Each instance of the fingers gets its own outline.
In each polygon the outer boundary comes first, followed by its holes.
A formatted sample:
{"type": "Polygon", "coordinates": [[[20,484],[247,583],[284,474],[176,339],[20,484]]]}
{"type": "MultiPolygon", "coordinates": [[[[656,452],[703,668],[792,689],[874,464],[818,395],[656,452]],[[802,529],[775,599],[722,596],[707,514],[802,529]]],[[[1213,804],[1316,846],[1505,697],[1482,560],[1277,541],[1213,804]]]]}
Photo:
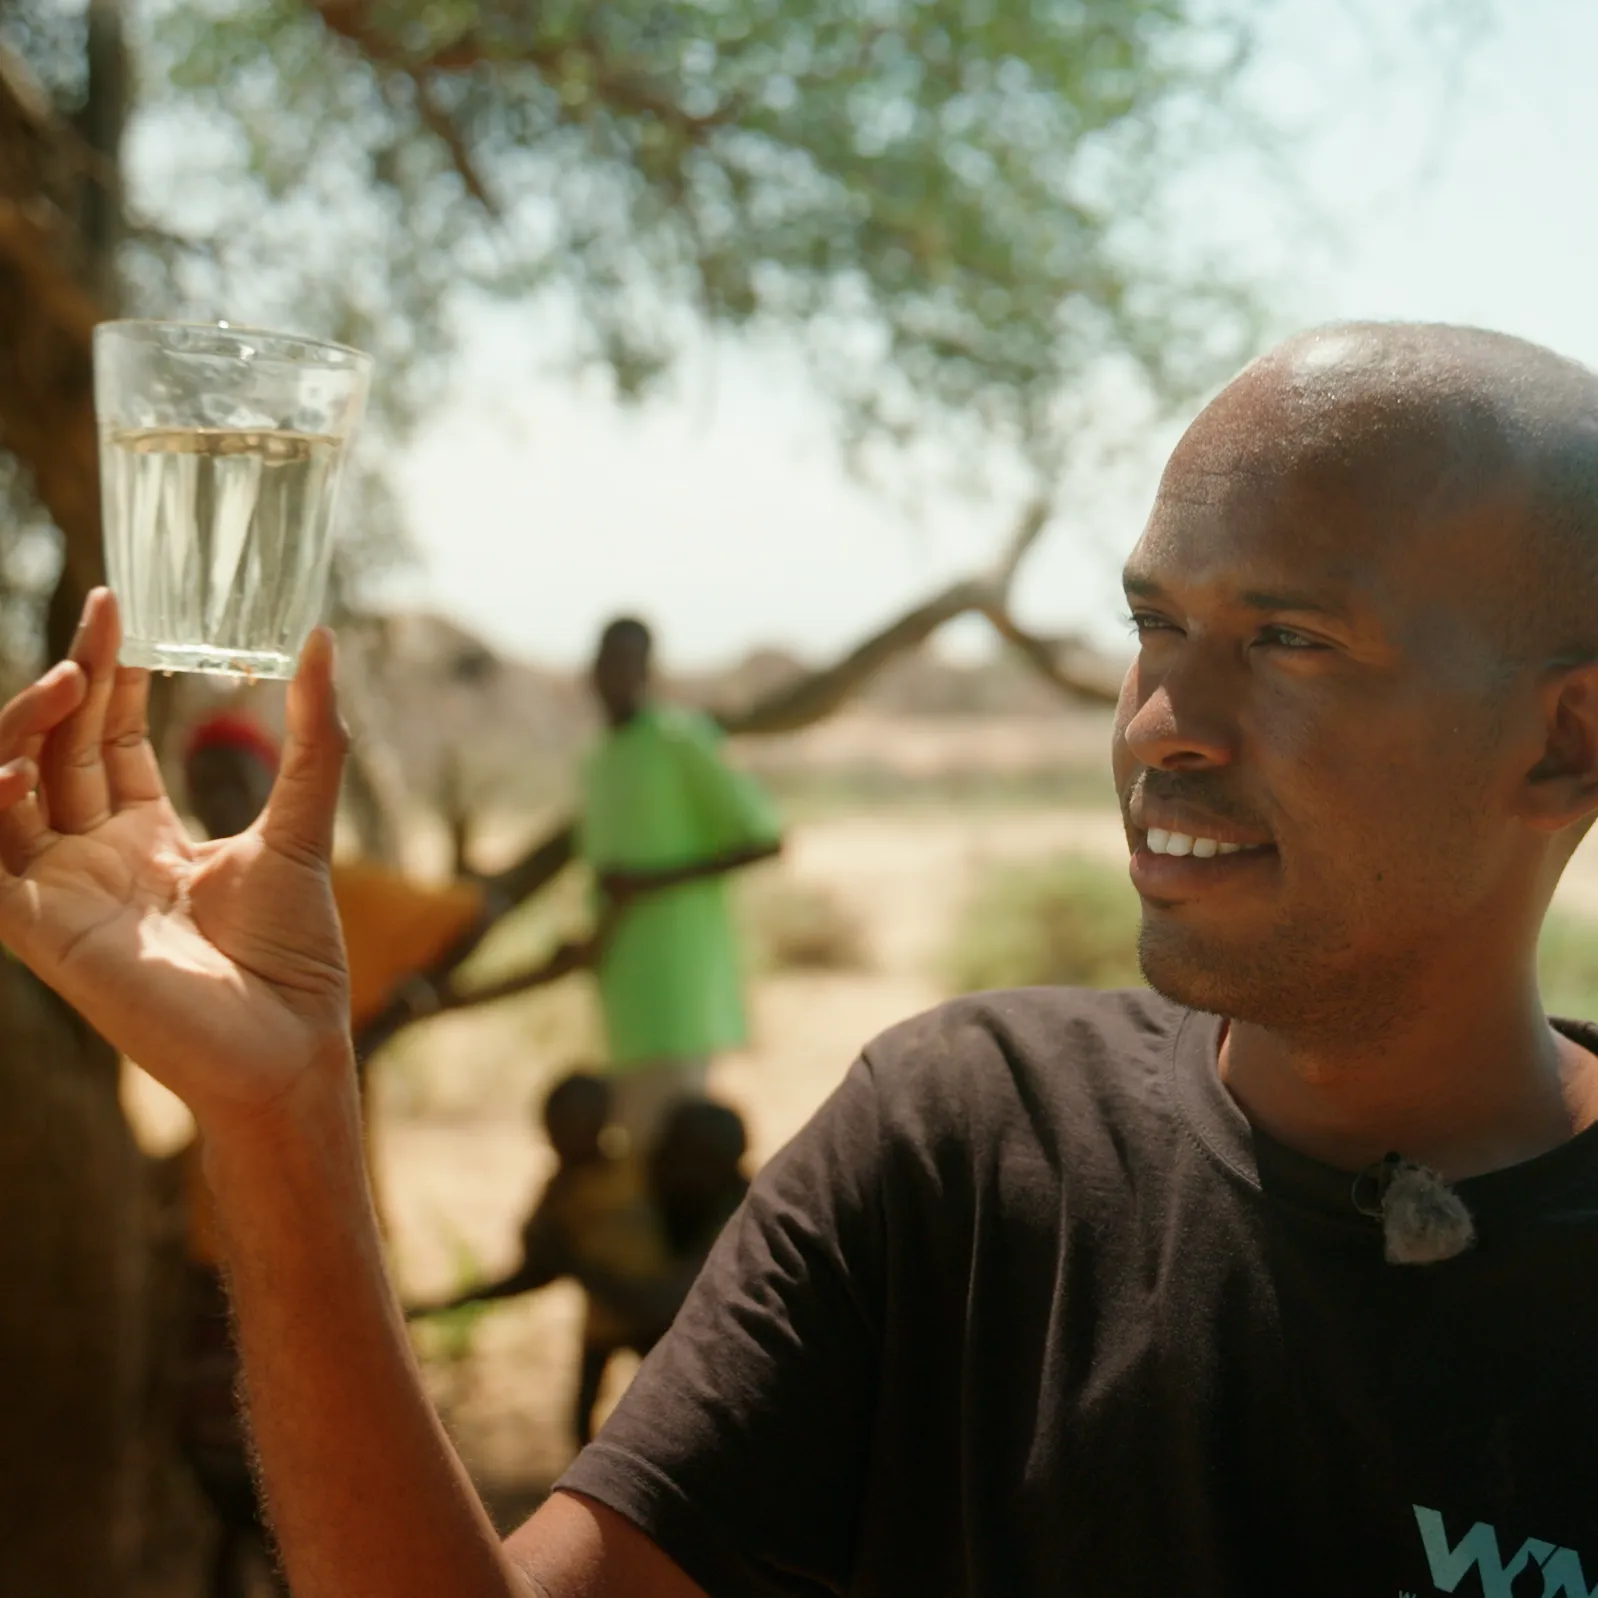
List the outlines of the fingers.
{"type": "Polygon", "coordinates": [[[120,628],[115,602],[109,590],[101,588],[90,593],[68,657],[86,677],[87,689],[73,714],[49,733],[40,756],[42,784],[51,825],[61,833],[82,833],[102,824],[111,814],[110,786],[103,755],[107,711],[116,681],[120,628]]]}
{"type": "Polygon", "coordinates": [[[8,803],[0,806],[0,861],[13,874],[24,870],[47,835],[47,818],[37,792],[39,777],[36,761],[47,734],[70,718],[86,692],[86,680],[80,668],[70,662],[61,662],[0,709],[0,761],[11,774],[8,781],[13,791],[24,772],[27,778],[25,787],[8,803]]]}
{"type": "Polygon", "coordinates": [[[81,670],[70,661],[59,663],[0,709],[0,762],[8,762],[21,757],[33,759],[47,734],[70,717],[80,703],[86,689],[86,680],[81,670]]]}
{"type": "Polygon", "coordinates": [[[15,759],[0,767],[0,809],[5,809],[29,797],[37,783],[37,768],[30,759],[15,759]]]}
{"type": "Polygon", "coordinates": [[[328,629],[318,628],[308,641],[287,695],[286,740],[281,768],[260,824],[265,841],[289,854],[330,860],[347,736],[337,711],[333,678],[335,662],[333,639],[328,629]]]}
{"type": "Polygon", "coordinates": [[[106,709],[103,736],[103,759],[113,808],[159,800],[166,795],[158,761],[148,735],[149,672],[144,669],[117,667],[106,709]]]}
{"type": "Polygon", "coordinates": [[[37,766],[31,759],[17,758],[0,767],[0,870],[11,876],[20,876],[55,836],[47,826],[36,792],[39,775],[37,766]]]}

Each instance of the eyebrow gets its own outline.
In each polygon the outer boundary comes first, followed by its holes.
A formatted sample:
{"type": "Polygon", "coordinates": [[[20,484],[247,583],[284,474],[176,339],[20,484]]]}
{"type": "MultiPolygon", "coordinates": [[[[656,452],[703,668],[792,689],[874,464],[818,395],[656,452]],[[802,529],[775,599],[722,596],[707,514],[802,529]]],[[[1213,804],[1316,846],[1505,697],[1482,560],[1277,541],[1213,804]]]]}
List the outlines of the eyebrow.
{"type": "MultiPolygon", "coordinates": [[[[1346,608],[1301,592],[1250,589],[1237,594],[1235,603],[1247,609],[1263,612],[1292,612],[1347,619],[1346,608]]],[[[1123,574],[1123,585],[1127,595],[1155,599],[1167,597],[1165,589],[1153,579],[1129,570],[1123,574]]]]}
{"type": "Polygon", "coordinates": [[[1346,617],[1346,608],[1303,593],[1248,590],[1238,596],[1238,603],[1250,609],[1262,611],[1284,611],[1316,614],[1332,617],[1346,617]]]}

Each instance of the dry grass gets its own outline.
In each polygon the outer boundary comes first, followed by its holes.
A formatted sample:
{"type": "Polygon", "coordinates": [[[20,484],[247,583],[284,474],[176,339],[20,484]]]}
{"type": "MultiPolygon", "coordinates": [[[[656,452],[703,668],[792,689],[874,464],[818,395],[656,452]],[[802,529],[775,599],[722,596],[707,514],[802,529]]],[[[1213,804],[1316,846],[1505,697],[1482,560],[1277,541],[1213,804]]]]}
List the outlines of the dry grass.
{"type": "Polygon", "coordinates": [[[753,971],[761,974],[788,971],[865,971],[871,966],[865,927],[860,917],[834,887],[776,869],[757,872],[740,885],[739,910],[753,971]]]}
{"type": "Polygon", "coordinates": [[[945,978],[956,991],[1054,984],[1107,988],[1135,985],[1141,981],[1136,952],[1139,910],[1125,871],[1076,855],[1030,865],[1007,864],[992,868],[979,883],[949,943],[944,963],[945,978]]]}

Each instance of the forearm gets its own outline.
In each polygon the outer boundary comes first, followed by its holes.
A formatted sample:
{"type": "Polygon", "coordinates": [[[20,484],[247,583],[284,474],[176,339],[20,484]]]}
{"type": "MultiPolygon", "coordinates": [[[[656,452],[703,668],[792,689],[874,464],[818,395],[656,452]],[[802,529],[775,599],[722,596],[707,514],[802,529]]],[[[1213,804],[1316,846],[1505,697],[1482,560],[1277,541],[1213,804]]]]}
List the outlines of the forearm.
{"type": "Polygon", "coordinates": [[[552,1273],[529,1270],[520,1270],[506,1277],[464,1291],[435,1305],[414,1307],[407,1313],[412,1317],[443,1313],[477,1304],[485,1304],[522,1295],[549,1285],[558,1278],[561,1272],[552,1273]]]}
{"type": "Polygon", "coordinates": [[[623,873],[633,891],[649,892],[728,874],[780,854],[781,841],[772,841],[681,865],[653,870],[631,871],[623,873]]]}
{"type": "Polygon", "coordinates": [[[385,1267],[363,1168],[353,1069],[335,1060],[303,1081],[293,1100],[245,1129],[207,1136],[207,1167],[224,1236],[249,1406],[269,1506],[296,1598],[439,1598],[524,1598],[532,1591],[501,1553],[497,1536],[426,1397],[385,1267]]]}

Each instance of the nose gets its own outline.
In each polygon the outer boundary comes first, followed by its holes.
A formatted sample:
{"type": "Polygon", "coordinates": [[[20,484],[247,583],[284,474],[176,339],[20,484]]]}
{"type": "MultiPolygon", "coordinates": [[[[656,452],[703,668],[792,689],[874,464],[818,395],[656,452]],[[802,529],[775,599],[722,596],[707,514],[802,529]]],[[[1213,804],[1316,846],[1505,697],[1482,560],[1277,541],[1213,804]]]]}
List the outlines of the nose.
{"type": "Polygon", "coordinates": [[[1219,662],[1206,660],[1204,652],[1191,640],[1181,653],[1156,664],[1145,651],[1131,667],[1123,685],[1118,718],[1126,751],[1145,768],[1172,771],[1206,769],[1229,765],[1236,759],[1238,739],[1235,707],[1219,662]]]}

